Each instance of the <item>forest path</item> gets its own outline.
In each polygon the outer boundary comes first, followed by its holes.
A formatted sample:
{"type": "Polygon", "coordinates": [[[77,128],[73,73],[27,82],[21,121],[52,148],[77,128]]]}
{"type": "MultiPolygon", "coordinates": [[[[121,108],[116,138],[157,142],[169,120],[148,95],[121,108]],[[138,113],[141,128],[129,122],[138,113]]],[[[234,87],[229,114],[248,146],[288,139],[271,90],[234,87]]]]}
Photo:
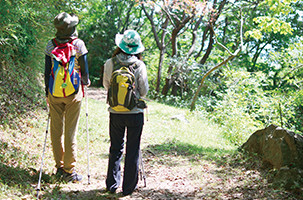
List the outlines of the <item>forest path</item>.
{"type": "MultiPolygon", "coordinates": [[[[91,183],[89,186],[84,173],[84,179],[81,183],[61,185],[53,185],[53,187],[60,187],[59,191],[70,199],[213,199],[275,199],[296,199],[289,196],[288,192],[272,189],[271,185],[266,178],[266,173],[261,169],[262,165],[255,160],[244,159],[241,154],[226,153],[223,157],[217,156],[215,151],[212,156],[183,154],[184,146],[180,147],[172,142],[170,147],[172,154],[164,154],[157,146],[148,146],[148,144],[144,144],[143,157],[144,170],[146,175],[146,187],[144,187],[144,181],[140,179],[137,190],[130,196],[121,197],[121,187],[118,189],[116,194],[111,194],[105,191],[105,184],[107,161],[107,157],[94,162],[98,162],[99,170],[91,172],[91,183]]],[[[106,93],[103,89],[89,88],[87,97],[104,102],[106,101],[106,93]]]]}

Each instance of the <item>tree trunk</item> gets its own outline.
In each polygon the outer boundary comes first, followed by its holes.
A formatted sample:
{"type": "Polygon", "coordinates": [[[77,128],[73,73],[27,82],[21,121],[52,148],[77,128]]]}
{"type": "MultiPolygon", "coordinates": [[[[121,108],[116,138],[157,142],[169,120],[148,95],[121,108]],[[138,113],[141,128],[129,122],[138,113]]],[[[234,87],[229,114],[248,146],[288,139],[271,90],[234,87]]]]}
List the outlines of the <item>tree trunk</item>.
{"type": "Polygon", "coordinates": [[[160,55],[158,68],[157,79],[156,88],[156,92],[159,93],[160,89],[160,85],[162,73],[162,66],[164,58],[164,54],[165,54],[164,50],[161,49],[160,51],[160,55]]]}
{"type": "MultiPolygon", "coordinates": [[[[188,16],[184,18],[183,19],[182,21],[176,20],[177,22],[176,27],[173,29],[171,38],[172,48],[172,58],[173,58],[178,55],[177,40],[178,35],[182,28],[184,28],[187,23],[194,17],[192,16],[188,16]]],[[[167,74],[168,75],[165,81],[165,84],[162,90],[162,94],[165,96],[167,95],[169,90],[174,83],[173,79],[174,79],[173,75],[171,74],[174,68],[174,64],[171,64],[168,69],[167,74]]]]}
{"type": "Polygon", "coordinates": [[[144,5],[145,4],[142,4],[142,8],[147,17],[151,24],[152,30],[152,32],[158,48],[159,48],[160,52],[160,56],[159,60],[157,76],[156,88],[156,92],[159,93],[162,74],[162,67],[164,59],[165,51],[166,53],[166,48],[165,39],[167,34],[166,30],[169,23],[169,21],[168,16],[165,20],[165,21],[162,26],[162,30],[161,41],[160,39],[157,32],[156,26],[153,20],[153,14],[154,11],[151,12],[151,14],[148,13],[144,5]]]}
{"type": "MultiPolygon", "coordinates": [[[[167,74],[168,76],[166,77],[165,84],[162,90],[162,95],[166,96],[167,95],[169,90],[171,87],[173,82],[173,78],[171,73],[172,73],[174,66],[174,64],[170,64],[169,68],[168,69],[167,74]]],[[[171,41],[172,45],[172,57],[176,56],[177,54],[177,37],[178,33],[181,29],[178,27],[173,30],[172,34],[171,38],[172,37],[171,41]]]]}
{"type": "Polygon", "coordinates": [[[226,3],[226,0],[223,0],[220,4],[218,8],[216,8],[217,1],[215,0],[213,4],[213,8],[214,12],[211,14],[212,16],[208,24],[203,33],[202,42],[201,47],[198,54],[195,57],[196,61],[199,56],[200,58],[201,53],[202,53],[207,36],[208,32],[210,32],[210,36],[209,37],[210,39],[208,47],[203,57],[199,62],[200,64],[204,64],[208,58],[212,50],[213,46],[213,34],[215,34],[211,31],[210,30],[210,25],[214,26],[222,11],[226,3]]]}
{"type": "Polygon", "coordinates": [[[166,49],[165,40],[167,33],[166,31],[165,31],[169,23],[169,19],[167,17],[164,23],[163,28],[163,29],[161,37],[161,42],[159,43],[158,41],[158,47],[160,50],[160,55],[158,69],[157,80],[156,87],[156,91],[158,94],[160,90],[160,86],[162,74],[162,67],[164,59],[165,51],[166,49]]]}
{"type": "Polygon", "coordinates": [[[206,52],[202,58],[199,63],[201,64],[205,64],[205,63],[209,56],[212,50],[213,46],[213,41],[214,43],[213,37],[213,33],[211,30],[209,37],[209,44],[207,49],[206,52]]]}
{"type": "Polygon", "coordinates": [[[171,87],[172,83],[172,79],[170,78],[166,78],[164,87],[163,87],[162,91],[162,95],[166,96],[167,95],[169,90],[171,87]]]}

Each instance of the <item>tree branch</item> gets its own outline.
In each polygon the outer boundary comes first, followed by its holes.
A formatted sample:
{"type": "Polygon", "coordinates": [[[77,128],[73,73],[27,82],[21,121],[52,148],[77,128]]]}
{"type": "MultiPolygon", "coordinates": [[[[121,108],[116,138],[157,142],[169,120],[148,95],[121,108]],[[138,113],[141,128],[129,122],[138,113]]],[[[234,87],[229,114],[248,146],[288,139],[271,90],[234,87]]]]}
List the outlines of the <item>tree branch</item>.
{"type": "MultiPolygon", "coordinates": [[[[235,57],[242,51],[243,47],[242,31],[243,23],[242,12],[240,12],[241,16],[240,37],[241,44],[239,49],[237,49],[233,55],[224,45],[220,44],[223,48],[229,52],[230,56],[226,59],[224,60],[220,63],[211,69],[203,76],[200,84],[195,94],[191,104],[191,109],[189,110],[193,111],[195,107],[195,103],[198,97],[198,95],[201,90],[203,86],[203,84],[207,76],[212,72],[234,58],[235,57]]],[[[211,29],[213,32],[213,28],[211,24],[211,29]]]]}
{"type": "MultiPolygon", "coordinates": [[[[172,24],[175,28],[177,27],[171,17],[170,13],[165,9],[163,7],[157,4],[159,6],[160,6],[160,7],[162,10],[166,15],[172,24]]],[[[166,5],[163,6],[166,8],[166,5]]]]}
{"type": "Polygon", "coordinates": [[[151,15],[148,13],[143,3],[142,6],[142,7],[145,14],[149,20],[151,24],[152,28],[152,31],[155,38],[156,43],[159,49],[163,48],[162,47],[161,44],[159,40],[159,38],[157,34],[156,28],[154,23],[152,15],[153,15],[153,11],[151,15]]]}

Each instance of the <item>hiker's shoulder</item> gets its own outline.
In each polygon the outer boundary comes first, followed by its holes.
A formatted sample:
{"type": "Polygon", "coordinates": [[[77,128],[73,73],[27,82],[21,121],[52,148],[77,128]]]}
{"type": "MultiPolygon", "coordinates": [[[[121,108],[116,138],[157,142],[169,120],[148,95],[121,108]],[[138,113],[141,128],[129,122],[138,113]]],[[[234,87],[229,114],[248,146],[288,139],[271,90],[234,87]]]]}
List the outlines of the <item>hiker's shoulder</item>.
{"type": "Polygon", "coordinates": [[[49,47],[54,47],[53,39],[49,39],[46,45],[47,49],[49,47]]]}
{"type": "Polygon", "coordinates": [[[79,38],[77,38],[73,40],[73,44],[76,46],[85,46],[85,42],[81,39],[79,38]]]}
{"type": "Polygon", "coordinates": [[[139,59],[136,61],[136,64],[141,66],[145,66],[145,65],[144,61],[143,61],[139,59]]]}
{"type": "Polygon", "coordinates": [[[106,66],[113,65],[113,58],[110,58],[106,60],[105,63],[106,66]]]}
{"type": "Polygon", "coordinates": [[[45,50],[45,54],[50,56],[51,52],[54,48],[55,47],[51,38],[50,40],[47,41],[49,42],[47,42],[45,50]]]}
{"type": "Polygon", "coordinates": [[[135,64],[136,62],[136,67],[138,70],[142,70],[146,68],[146,66],[144,62],[145,61],[143,61],[139,59],[137,60],[136,60],[135,64]]]}
{"type": "Polygon", "coordinates": [[[88,53],[88,51],[86,47],[85,42],[81,39],[77,38],[73,40],[73,44],[76,48],[77,54],[80,56],[88,53]]]}

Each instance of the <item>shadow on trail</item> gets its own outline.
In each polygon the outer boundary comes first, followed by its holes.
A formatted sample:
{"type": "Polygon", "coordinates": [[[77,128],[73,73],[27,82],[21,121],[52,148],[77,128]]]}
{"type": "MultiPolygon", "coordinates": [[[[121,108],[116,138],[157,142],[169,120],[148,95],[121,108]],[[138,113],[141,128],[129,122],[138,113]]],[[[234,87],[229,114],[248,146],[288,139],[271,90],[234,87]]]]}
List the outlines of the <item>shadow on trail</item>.
{"type": "MultiPolygon", "coordinates": [[[[39,172],[35,169],[31,168],[24,168],[21,166],[26,166],[25,160],[31,160],[30,155],[27,154],[21,151],[20,149],[0,140],[0,183],[3,190],[7,187],[8,188],[12,188],[16,187],[20,190],[21,189],[22,194],[26,196],[29,192],[33,193],[36,192],[36,188],[33,187],[33,183],[37,184],[39,176],[39,172]]],[[[44,174],[42,176],[42,182],[49,182],[51,179],[50,175],[44,174]]]]}
{"type": "Polygon", "coordinates": [[[217,165],[222,165],[224,161],[222,157],[230,155],[234,155],[235,151],[231,150],[220,149],[207,147],[203,147],[186,143],[183,143],[179,141],[175,140],[171,140],[161,144],[153,145],[148,145],[144,150],[144,152],[148,154],[152,154],[154,156],[160,157],[165,155],[174,156],[181,156],[188,159],[189,161],[194,162],[198,160],[204,159],[205,160],[210,160],[217,163],[217,165]]]}
{"type": "MultiPolygon", "coordinates": [[[[128,199],[182,199],[190,199],[194,196],[191,194],[190,198],[188,193],[184,194],[180,193],[174,193],[170,191],[165,189],[161,190],[149,189],[141,188],[136,191],[132,194],[128,196],[124,197],[121,192],[112,194],[108,192],[103,189],[84,191],[71,191],[67,192],[63,191],[60,192],[60,196],[64,199],[68,199],[87,200],[97,200],[110,199],[112,200],[125,198],[128,199]]],[[[53,196],[57,196],[58,191],[53,190],[53,193],[50,193],[43,196],[43,198],[50,198],[53,196]]]]}
{"type": "MultiPolygon", "coordinates": [[[[302,199],[302,195],[295,191],[287,191],[279,186],[276,187],[271,183],[273,175],[267,167],[263,164],[261,159],[256,156],[250,156],[239,150],[229,150],[206,147],[184,143],[176,140],[172,140],[161,144],[147,146],[143,151],[143,157],[146,163],[151,162],[150,166],[156,163],[156,166],[181,167],[185,162],[179,162],[180,158],[186,160],[196,166],[196,169],[193,173],[197,176],[202,178],[196,187],[199,188],[195,191],[191,189],[191,194],[174,194],[169,191],[165,191],[165,195],[172,194],[174,198],[168,198],[165,196],[164,199],[188,199],[186,198],[202,199],[265,199],[269,198],[274,199],[302,199]]],[[[169,176],[178,177],[178,173],[176,174],[170,174],[169,176]]],[[[148,169],[148,173],[153,169],[148,169]]]]}

